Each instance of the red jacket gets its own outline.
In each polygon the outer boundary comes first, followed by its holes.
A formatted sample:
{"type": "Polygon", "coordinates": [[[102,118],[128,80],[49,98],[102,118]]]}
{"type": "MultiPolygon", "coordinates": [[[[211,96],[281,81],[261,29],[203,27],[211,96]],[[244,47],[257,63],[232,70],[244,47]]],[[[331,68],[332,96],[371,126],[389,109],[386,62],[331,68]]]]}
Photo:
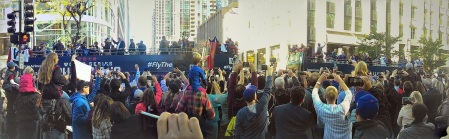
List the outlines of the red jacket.
{"type": "Polygon", "coordinates": [[[36,91],[35,87],[34,86],[33,76],[32,75],[27,73],[28,74],[25,74],[20,77],[20,81],[19,92],[22,93],[35,93],[36,91]]]}

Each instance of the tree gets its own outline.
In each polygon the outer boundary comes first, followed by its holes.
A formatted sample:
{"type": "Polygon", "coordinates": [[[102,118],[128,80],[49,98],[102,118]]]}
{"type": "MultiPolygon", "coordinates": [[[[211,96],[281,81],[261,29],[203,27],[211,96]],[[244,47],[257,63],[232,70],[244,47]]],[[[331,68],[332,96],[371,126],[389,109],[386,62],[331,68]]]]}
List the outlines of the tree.
{"type": "MultiPolygon", "coordinates": [[[[51,12],[60,14],[63,31],[62,35],[67,35],[70,39],[72,43],[76,43],[80,40],[83,29],[82,22],[83,17],[86,13],[89,10],[94,7],[97,2],[95,0],[51,0],[50,2],[46,2],[46,7],[49,9],[44,11],[45,12],[51,12]],[[75,24],[75,28],[71,27],[71,28],[68,27],[73,20],[73,22],[75,24]],[[73,33],[72,30],[76,30],[73,33]]],[[[107,10],[108,8],[109,3],[107,0],[105,1],[100,0],[99,2],[104,2],[107,10]]]]}
{"type": "Polygon", "coordinates": [[[449,57],[449,54],[445,53],[443,53],[441,40],[438,39],[434,41],[430,38],[422,37],[419,41],[419,43],[423,45],[416,50],[412,51],[411,50],[411,54],[416,56],[422,59],[423,63],[423,68],[427,73],[431,73],[434,70],[440,67],[445,65],[449,57]]]}
{"type": "Polygon", "coordinates": [[[367,53],[370,57],[374,58],[381,57],[378,55],[383,54],[387,57],[385,58],[390,59],[392,54],[396,54],[397,53],[392,53],[393,45],[397,43],[399,41],[400,37],[401,36],[395,37],[385,33],[378,33],[374,31],[371,31],[371,33],[367,35],[365,35],[361,38],[359,38],[360,42],[358,42],[358,51],[363,53],[367,53]]]}

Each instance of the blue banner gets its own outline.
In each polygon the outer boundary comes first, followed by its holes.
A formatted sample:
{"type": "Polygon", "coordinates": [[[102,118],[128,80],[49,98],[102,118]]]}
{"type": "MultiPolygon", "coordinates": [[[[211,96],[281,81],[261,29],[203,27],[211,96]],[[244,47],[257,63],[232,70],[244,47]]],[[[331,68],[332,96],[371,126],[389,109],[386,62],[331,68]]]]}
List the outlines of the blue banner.
{"type": "MultiPolygon", "coordinates": [[[[136,71],[134,67],[135,63],[139,65],[141,71],[147,68],[153,73],[160,74],[164,74],[173,71],[173,67],[178,67],[182,71],[188,72],[192,63],[192,56],[188,54],[181,54],[179,55],[131,55],[109,56],[81,56],[77,57],[77,60],[93,67],[100,65],[102,69],[107,68],[111,70],[117,70],[125,72],[134,72],[136,71]]],[[[215,56],[215,66],[229,71],[232,70],[232,59],[234,55],[223,54],[219,54],[215,56]]],[[[59,57],[58,65],[62,68],[64,74],[70,73],[70,67],[71,57],[59,57]]],[[[25,66],[30,66],[37,72],[42,62],[46,58],[40,57],[30,58],[28,62],[24,62],[25,66]]]]}

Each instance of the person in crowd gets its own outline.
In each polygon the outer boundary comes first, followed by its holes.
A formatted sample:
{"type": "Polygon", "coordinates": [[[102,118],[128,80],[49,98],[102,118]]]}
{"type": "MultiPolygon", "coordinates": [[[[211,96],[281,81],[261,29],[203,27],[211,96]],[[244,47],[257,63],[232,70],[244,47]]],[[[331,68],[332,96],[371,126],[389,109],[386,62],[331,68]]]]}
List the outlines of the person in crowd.
{"type": "MultiPolygon", "coordinates": [[[[445,132],[445,129],[447,129],[449,124],[449,98],[446,98],[440,106],[439,105],[438,112],[437,110],[438,115],[435,119],[435,121],[437,129],[437,134],[439,137],[446,136],[447,134],[447,132],[445,132]]],[[[449,91],[445,91],[447,97],[449,95],[449,91]]]]}
{"type": "Polygon", "coordinates": [[[337,59],[337,49],[334,49],[331,54],[331,56],[333,59],[337,59]]]}
{"type": "Polygon", "coordinates": [[[124,103],[122,104],[126,104],[125,102],[128,97],[132,93],[132,89],[127,78],[123,73],[118,71],[117,74],[120,78],[120,80],[118,79],[111,79],[110,84],[109,86],[111,90],[109,94],[108,92],[108,96],[112,98],[114,101],[118,101],[124,103]],[[125,84],[125,89],[121,86],[122,82],[125,84]]]}
{"type": "Polygon", "coordinates": [[[133,39],[130,39],[130,44],[128,49],[129,53],[133,55],[134,53],[135,51],[136,53],[136,46],[133,39]]]}
{"type": "Polygon", "coordinates": [[[175,82],[182,82],[179,80],[174,80],[168,84],[168,90],[166,94],[165,93],[160,103],[157,107],[158,111],[158,114],[162,114],[160,113],[165,112],[175,113],[178,103],[182,98],[182,94],[180,90],[182,88],[175,82]]]}
{"type": "MultiPolygon", "coordinates": [[[[147,112],[153,114],[158,114],[155,96],[155,93],[151,90],[153,89],[148,88],[143,92],[142,99],[140,99],[140,101],[137,105],[135,109],[135,114],[140,114],[140,112],[147,112]]],[[[155,123],[150,123],[154,126],[155,126],[155,123]]]]}
{"type": "Polygon", "coordinates": [[[219,138],[224,138],[230,120],[228,117],[228,103],[227,101],[228,97],[228,93],[226,85],[225,85],[226,83],[223,78],[222,72],[223,71],[219,70],[220,78],[220,88],[224,90],[221,90],[219,91],[223,93],[218,94],[217,98],[214,100],[215,102],[220,104],[220,109],[221,107],[222,112],[220,120],[219,134],[219,138]],[[221,85],[222,81],[224,83],[222,87],[221,85]]]}
{"type": "MultiPolygon", "coordinates": [[[[5,91],[2,86],[3,86],[3,84],[4,80],[0,78],[0,114],[3,114],[5,109],[7,109],[3,107],[7,106],[6,104],[6,100],[5,91]]],[[[0,124],[2,124],[1,122],[0,124]]]]}
{"type": "Polygon", "coordinates": [[[138,47],[140,55],[145,55],[146,51],[146,47],[147,48],[145,44],[144,45],[143,41],[139,41],[141,42],[138,44],[138,47]]]}
{"type": "Polygon", "coordinates": [[[347,58],[346,54],[343,52],[345,51],[341,51],[341,53],[338,57],[339,60],[346,60],[347,58]]]}
{"type": "Polygon", "coordinates": [[[61,41],[62,40],[58,40],[56,44],[55,43],[53,50],[54,48],[55,52],[59,54],[63,52],[64,48],[64,46],[61,41]]]}
{"type": "Polygon", "coordinates": [[[195,117],[199,118],[203,135],[206,138],[213,136],[215,131],[209,129],[211,125],[209,121],[215,117],[215,113],[212,107],[209,97],[206,93],[206,90],[200,86],[200,82],[202,81],[204,85],[208,85],[205,80],[206,78],[204,75],[204,71],[198,66],[201,59],[199,53],[194,53],[194,65],[191,69],[189,75],[189,79],[191,84],[180,101],[175,111],[178,113],[183,112],[187,113],[191,117],[195,117]],[[198,104],[196,106],[191,104],[198,104]]]}
{"type": "Polygon", "coordinates": [[[14,104],[14,110],[16,115],[17,121],[17,130],[21,133],[27,133],[25,134],[19,134],[19,139],[38,139],[38,121],[39,119],[38,108],[40,104],[40,94],[35,88],[33,78],[34,70],[30,67],[26,67],[23,74],[20,78],[19,93],[14,104]]]}
{"type": "Polygon", "coordinates": [[[158,120],[157,125],[157,133],[159,138],[176,138],[197,139],[203,139],[203,138],[200,127],[199,120],[195,117],[191,117],[190,120],[186,113],[182,113],[184,112],[177,114],[171,114],[167,112],[163,112],[158,120]],[[177,123],[173,123],[170,121],[178,121],[177,123]]]}
{"type": "Polygon", "coordinates": [[[219,110],[220,104],[215,101],[218,96],[221,95],[220,87],[217,81],[218,81],[218,79],[214,79],[211,83],[211,88],[212,88],[209,94],[208,93],[210,101],[212,104],[212,106],[214,110],[215,115],[213,119],[210,122],[212,132],[213,130],[211,138],[218,138],[218,132],[219,126],[218,128],[218,123],[220,119],[219,110]]]}
{"type": "MultiPolygon", "coordinates": [[[[309,86],[305,89],[305,98],[304,102],[301,106],[312,113],[312,117],[313,121],[317,122],[317,116],[315,108],[313,104],[312,95],[312,93],[313,89],[317,82],[320,77],[319,73],[312,73],[308,79],[307,80],[309,86]]],[[[324,90],[320,88],[318,92],[320,98],[322,102],[326,103],[326,101],[324,98],[324,90]]]]}
{"type": "MultiPolygon", "coordinates": [[[[57,99],[61,97],[68,99],[69,99],[68,95],[64,92],[62,90],[62,86],[69,84],[68,80],[68,76],[64,76],[59,65],[57,65],[59,59],[56,53],[50,53],[45,59],[42,63],[40,69],[39,67],[38,76],[38,86],[42,93],[42,98],[47,100],[52,99],[57,99]]],[[[72,55],[72,60],[73,62],[74,58],[72,55]]],[[[74,55],[75,57],[76,59],[76,55],[74,55]]]]}
{"type": "MultiPolygon", "coordinates": [[[[390,119],[388,119],[388,109],[385,107],[379,107],[379,100],[369,93],[365,92],[358,92],[361,96],[356,102],[356,113],[357,121],[353,125],[353,139],[365,139],[370,138],[374,139],[383,138],[392,138],[393,132],[389,131],[386,122],[390,122],[390,119]]],[[[366,83],[370,83],[367,80],[366,83]]]]}
{"type": "Polygon", "coordinates": [[[398,91],[400,84],[400,80],[396,80],[397,70],[395,70],[392,72],[392,76],[387,77],[385,77],[389,79],[388,84],[385,89],[385,91],[384,91],[389,103],[390,103],[392,107],[389,108],[389,112],[391,116],[391,120],[393,131],[396,137],[400,130],[400,126],[397,124],[397,120],[399,113],[399,112],[402,107],[402,103],[401,101],[402,99],[398,91]]]}
{"type": "Polygon", "coordinates": [[[9,138],[15,138],[17,134],[16,127],[16,117],[15,113],[13,109],[13,106],[17,97],[17,95],[19,91],[18,89],[19,85],[19,81],[16,80],[17,75],[15,71],[17,66],[18,65],[13,62],[8,62],[7,65],[7,69],[5,75],[3,76],[5,79],[3,83],[2,87],[5,91],[5,94],[8,101],[7,102],[7,106],[6,113],[7,111],[6,120],[6,130],[6,134],[7,134],[9,138]]]}
{"type": "Polygon", "coordinates": [[[118,36],[118,41],[114,41],[116,40],[112,39],[112,42],[117,45],[117,55],[124,55],[125,49],[125,42],[119,37],[118,36]]]}
{"type": "Polygon", "coordinates": [[[438,111],[438,107],[440,106],[442,102],[442,98],[439,90],[434,87],[429,79],[426,79],[422,81],[427,90],[427,92],[422,96],[424,104],[425,104],[427,108],[427,112],[428,118],[427,122],[434,123],[432,124],[436,125],[435,120],[438,114],[437,111],[438,111]]]}
{"type": "Polygon", "coordinates": [[[87,129],[87,124],[88,114],[91,108],[87,100],[87,96],[89,93],[90,84],[87,82],[81,80],[77,82],[77,86],[76,87],[78,92],[76,92],[70,97],[70,101],[72,104],[72,115],[73,139],[83,139],[88,138],[91,136],[87,133],[89,133],[87,129]]]}
{"type": "MultiPolygon", "coordinates": [[[[43,112],[41,126],[43,134],[43,139],[65,139],[65,134],[66,126],[71,125],[72,121],[72,108],[67,95],[66,97],[51,97],[49,94],[49,99],[43,98],[41,105],[43,112]],[[56,119],[53,117],[59,117],[56,119]]],[[[45,79],[39,78],[39,89],[45,81],[49,85],[47,86],[54,87],[48,91],[53,91],[57,92],[61,89],[58,89],[59,85],[54,84],[53,81],[64,82],[69,82],[65,80],[69,76],[63,77],[61,72],[59,66],[56,65],[56,61],[53,66],[54,61],[49,59],[52,59],[54,53],[52,52],[51,57],[47,57],[44,61],[39,70],[38,77],[46,77],[45,79]],[[46,72],[51,68],[55,68],[52,72],[57,74],[47,74],[42,72],[46,72]],[[48,70],[42,70],[46,68],[48,70]]],[[[76,90],[76,71],[74,61],[76,59],[76,55],[73,55],[71,62],[71,71],[72,76],[69,84],[69,90],[76,90]]],[[[39,91],[45,90],[47,87],[43,87],[39,91]]],[[[63,93],[63,96],[67,94],[63,93]]],[[[41,93],[44,94],[45,92],[41,93]]]]}
{"type": "MultiPolygon", "coordinates": [[[[239,62],[234,64],[232,71],[230,75],[227,87],[228,93],[228,97],[227,101],[228,105],[228,113],[227,111],[229,121],[228,125],[235,125],[237,112],[242,108],[246,106],[246,103],[243,97],[243,93],[246,88],[245,86],[246,82],[250,82],[252,84],[250,85],[258,86],[257,75],[256,68],[254,64],[250,63],[249,65],[249,69],[251,76],[252,77],[248,80],[244,78],[247,78],[243,75],[245,74],[249,74],[243,70],[243,62],[239,62]],[[240,75],[239,75],[239,71],[240,71],[240,75]]],[[[228,132],[227,130],[224,136],[229,137],[234,135],[234,132],[235,126],[231,126],[227,128],[228,132]]]]}
{"type": "MultiPolygon", "coordinates": [[[[157,138],[157,136],[155,132],[151,132],[145,131],[138,125],[142,124],[140,120],[139,119],[139,115],[131,115],[128,110],[123,103],[119,102],[120,101],[116,101],[109,107],[112,126],[111,129],[111,136],[110,134],[111,139],[134,139],[153,138],[157,138]]],[[[177,119],[171,119],[170,117],[170,121],[173,121],[177,119]]],[[[159,128],[163,128],[165,127],[161,127],[159,128]]],[[[153,130],[156,131],[156,129],[153,130]]]]}
{"type": "Polygon", "coordinates": [[[312,113],[308,111],[302,107],[300,105],[304,102],[305,92],[304,88],[298,86],[294,86],[290,91],[290,99],[291,97],[290,103],[280,105],[275,107],[273,111],[273,116],[274,121],[270,121],[276,123],[276,132],[275,137],[276,139],[293,138],[298,138],[309,139],[313,138],[312,131],[314,124],[312,113]]]}
{"type": "Polygon", "coordinates": [[[98,42],[94,42],[93,46],[90,47],[90,54],[95,56],[100,55],[102,55],[100,53],[100,49],[98,45],[98,42]]]}
{"type": "Polygon", "coordinates": [[[417,86],[415,90],[420,92],[422,95],[426,93],[427,91],[423,83],[418,81],[417,84],[417,86]]]}
{"type": "Polygon", "coordinates": [[[399,94],[401,94],[401,98],[404,97],[409,97],[410,95],[414,90],[413,83],[409,81],[405,81],[403,85],[403,89],[402,93],[399,94]]]}
{"type": "Polygon", "coordinates": [[[207,84],[206,81],[205,73],[204,72],[200,66],[201,60],[201,55],[198,53],[194,52],[193,55],[193,63],[194,65],[192,66],[188,76],[189,80],[191,86],[193,91],[195,92],[200,91],[200,87],[203,91],[205,89],[201,87],[201,83],[205,84],[205,85],[207,84]]]}
{"type": "Polygon", "coordinates": [[[265,86],[263,95],[260,100],[256,102],[257,98],[257,86],[252,85],[244,91],[243,96],[244,99],[247,104],[247,106],[239,110],[236,116],[236,121],[235,125],[234,138],[251,138],[264,139],[267,129],[269,123],[268,118],[268,106],[269,96],[271,95],[272,87],[272,83],[273,67],[268,67],[266,72],[267,78],[265,86]]]}
{"type": "MultiPolygon", "coordinates": [[[[136,78],[138,77],[137,89],[133,90],[129,97],[128,96],[127,102],[127,106],[130,112],[130,113],[134,113],[137,105],[140,101],[142,97],[143,92],[147,89],[148,84],[147,80],[148,78],[146,77],[152,77],[150,76],[140,76],[140,74],[141,73],[137,72],[136,77],[136,78]],[[137,76],[138,74],[139,76],[137,76]]],[[[138,67],[137,68],[138,70],[138,67]]]]}
{"type": "Polygon", "coordinates": [[[324,72],[318,80],[313,90],[312,95],[313,101],[317,114],[318,118],[322,120],[325,125],[324,130],[324,138],[350,138],[352,135],[351,128],[352,130],[352,124],[346,116],[348,114],[350,106],[350,102],[352,97],[352,93],[341,78],[337,74],[333,74],[334,78],[339,84],[339,85],[345,92],[345,98],[341,104],[336,105],[336,101],[338,94],[338,92],[336,88],[332,86],[327,87],[324,96],[328,104],[324,104],[319,98],[318,91],[321,87],[321,83],[327,78],[328,74],[324,72]]]}
{"type": "Polygon", "coordinates": [[[112,125],[110,121],[111,119],[109,108],[114,102],[111,98],[105,95],[97,95],[97,100],[94,107],[92,115],[92,131],[93,139],[107,139],[111,138],[110,133],[111,135],[111,129],[112,125]]]}
{"type": "Polygon", "coordinates": [[[404,71],[404,73],[402,77],[402,81],[404,82],[409,81],[411,82],[413,86],[415,86],[417,81],[421,81],[420,75],[419,77],[414,71],[413,66],[413,64],[411,63],[407,63],[405,67],[406,67],[406,71],[404,71]]]}
{"type": "Polygon", "coordinates": [[[423,99],[420,92],[414,90],[406,102],[402,102],[404,106],[402,107],[400,111],[397,119],[397,123],[401,128],[402,131],[405,127],[407,125],[411,124],[414,120],[414,118],[412,114],[412,108],[414,103],[423,103],[423,99]]]}
{"type": "Polygon", "coordinates": [[[431,123],[427,123],[426,124],[425,119],[427,112],[427,106],[422,103],[414,103],[412,109],[412,116],[415,118],[411,125],[407,127],[399,133],[398,137],[396,138],[401,139],[435,139],[435,126],[431,123]]]}

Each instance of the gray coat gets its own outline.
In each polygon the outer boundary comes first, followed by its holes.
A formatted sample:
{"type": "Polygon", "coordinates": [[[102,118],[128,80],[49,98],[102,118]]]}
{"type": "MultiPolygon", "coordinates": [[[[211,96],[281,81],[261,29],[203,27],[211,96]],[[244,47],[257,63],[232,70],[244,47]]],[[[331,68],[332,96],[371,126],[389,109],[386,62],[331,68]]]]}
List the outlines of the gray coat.
{"type": "Polygon", "coordinates": [[[409,127],[406,128],[400,132],[397,139],[435,139],[435,126],[431,123],[419,123],[417,124],[413,124],[409,127]]]}

